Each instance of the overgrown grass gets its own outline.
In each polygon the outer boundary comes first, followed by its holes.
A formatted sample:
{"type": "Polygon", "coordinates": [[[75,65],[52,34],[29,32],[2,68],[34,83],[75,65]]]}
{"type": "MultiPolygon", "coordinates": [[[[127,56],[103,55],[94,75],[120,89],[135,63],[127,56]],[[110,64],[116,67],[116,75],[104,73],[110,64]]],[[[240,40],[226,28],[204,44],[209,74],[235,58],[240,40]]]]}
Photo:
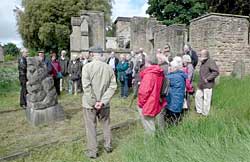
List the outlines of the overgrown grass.
{"type": "Polygon", "coordinates": [[[237,80],[230,77],[223,77],[218,85],[214,90],[212,111],[209,117],[201,117],[193,113],[189,114],[179,126],[167,129],[163,134],[159,134],[155,137],[145,137],[142,132],[136,133],[132,139],[122,148],[123,152],[121,161],[128,162],[171,162],[190,162],[229,162],[250,161],[250,127],[249,123],[250,117],[250,86],[249,84],[250,78],[246,78],[242,80],[237,80]]]}

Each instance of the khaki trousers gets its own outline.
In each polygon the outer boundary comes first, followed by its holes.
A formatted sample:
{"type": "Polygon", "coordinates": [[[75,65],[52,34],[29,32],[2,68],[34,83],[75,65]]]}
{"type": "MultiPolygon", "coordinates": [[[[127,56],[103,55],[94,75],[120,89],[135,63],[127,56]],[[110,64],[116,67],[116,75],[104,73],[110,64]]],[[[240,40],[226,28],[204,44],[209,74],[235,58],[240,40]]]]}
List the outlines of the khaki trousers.
{"type": "Polygon", "coordinates": [[[85,124],[86,133],[87,143],[87,148],[88,152],[95,154],[98,152],[98,148],[97,150],[98,145],[97,140],[97,133],[96,129],[97,125],[97,117],[99,121],[103,126],[104,142],[104,147],[107,148],[112,148],[111,143],[111,138],[110,119],[110,108],[104,108],[98,111],[95,109],[89,109],[83,108],[85,124]]]}
{"type": "Polygon", "coordinates": [[[148,134],[154,134],[156,129],[155,126],[155,118],[153,117],[145,116],[142,114],[142,110],[139,106],[138,109],[138,110],[142,123],[145,130],[145,133],[148,134]]]}
{"type": "Polygon", "coordinates": [[[207,116],[209,113],[211,105],[212,91],[212,89],[202,89],[204,90],[198,89],[195,96],[195,104],[197,113],[199,113],[205,116],[207,116]]]}

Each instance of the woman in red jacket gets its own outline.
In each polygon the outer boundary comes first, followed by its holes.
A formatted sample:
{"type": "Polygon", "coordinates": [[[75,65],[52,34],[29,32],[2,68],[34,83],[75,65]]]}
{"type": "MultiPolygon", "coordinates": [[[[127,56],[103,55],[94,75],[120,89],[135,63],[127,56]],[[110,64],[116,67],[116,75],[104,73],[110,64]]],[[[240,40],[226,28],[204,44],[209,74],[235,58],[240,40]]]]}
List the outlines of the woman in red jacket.
{"type": "Polygon", "coordinates": [[[56,56],[56,54],[52,54],[51,59],[51,68],[52,66],[51,71],[51,73],[54,80],[54,84],[57,94],[60,95],[60,75],[57,74],[60,73],[61,73],[61,67],[59,61],[57,61],[56,56]]]}
{"type": "Polygon", "coordinates": [[[166,104],[165,98],[161,98],[160,94],[163,80],[164,78],[164,73],[163,71],[157,63],[157,59],[156,57],[152,55],[153,56],[146,56],[145,61],[145,67],[146,67],[140,74],[141,80],[139,89],[138,94],[138,108],[142,122],[143,125],[146,132],[146,133],[153,134],[155,131],[155,117],[160,113],[162,109],[166,104]]]}

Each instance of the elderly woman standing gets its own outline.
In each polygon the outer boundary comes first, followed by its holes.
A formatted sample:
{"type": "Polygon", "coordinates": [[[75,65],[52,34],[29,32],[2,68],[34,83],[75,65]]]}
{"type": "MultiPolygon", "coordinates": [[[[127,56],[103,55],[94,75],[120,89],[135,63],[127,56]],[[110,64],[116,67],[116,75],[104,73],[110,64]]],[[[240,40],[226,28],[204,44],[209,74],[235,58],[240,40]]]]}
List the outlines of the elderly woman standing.
{"type": "Polygon", "coordinates": [[[80,62],[78,58],[75,56],[74,56],[69,65],[68,70],[70,82],[69,91],[70,95],[74,90],[74,94],[77,95],[79,81],[81,78],[81,67],[82,67],[80,62]]]}
{"type": "Polygon", "coordinates": [[[175,59],[174,57],[174,59],[170,64],[169,73],[167,76],[170,82],[169,91],[167,97],[166,95],[167,103],[168,103],[166,107],[166,115],[167,123],[171,125],[177,125],[181,118],[181,114],[183,107],[184,100],[185,94],[185,80],[187,79],[187,75],[183,72],[182,68],[183,68],[179,61],[178,62],[179,58],[175,59]]]}
{"type": "Polygon", "coordinates": [[[128,75],[127,77],[126,72],[129,67],[129,65],[127,61],[126,62],[126,57],[124,55],[120,55],[120,57],[121,61],[119,62],[117,66],[118,76],[118,80],[120,81],[121,85],[121,97],[123,98],[127,98],[128,96],[128,75]]]}
{"type": "Polygon", "coordinates": [[[51,57],[51,68],[52,66],[51,73],[54,80],[54,84],[57,94],[60,95],[60,80],[62,77],[61,71],[61,67],[59,61],[57,61],[56,55],[54,52],[51,57]]]}

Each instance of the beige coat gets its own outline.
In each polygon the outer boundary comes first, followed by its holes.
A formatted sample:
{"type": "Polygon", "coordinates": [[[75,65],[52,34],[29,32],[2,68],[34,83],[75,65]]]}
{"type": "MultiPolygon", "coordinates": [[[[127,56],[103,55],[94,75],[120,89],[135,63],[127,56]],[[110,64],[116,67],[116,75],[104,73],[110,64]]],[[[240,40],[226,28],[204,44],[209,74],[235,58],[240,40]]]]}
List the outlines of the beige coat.
{"type": "Polygon", "coordinates": [[[114,94],[117,87],[115,75],[112,68],[107,64],[104,62],[97,60],[93,60],[93,61],[85,65],[82,70],[82,85],[83,89],[82,106],[85,108],[89,109],[93,109],[97,101],[102,101],[100,102],[104,103],[104,107],[108,108],[109,107],[109,103],[111,99],[114,94]]]}

